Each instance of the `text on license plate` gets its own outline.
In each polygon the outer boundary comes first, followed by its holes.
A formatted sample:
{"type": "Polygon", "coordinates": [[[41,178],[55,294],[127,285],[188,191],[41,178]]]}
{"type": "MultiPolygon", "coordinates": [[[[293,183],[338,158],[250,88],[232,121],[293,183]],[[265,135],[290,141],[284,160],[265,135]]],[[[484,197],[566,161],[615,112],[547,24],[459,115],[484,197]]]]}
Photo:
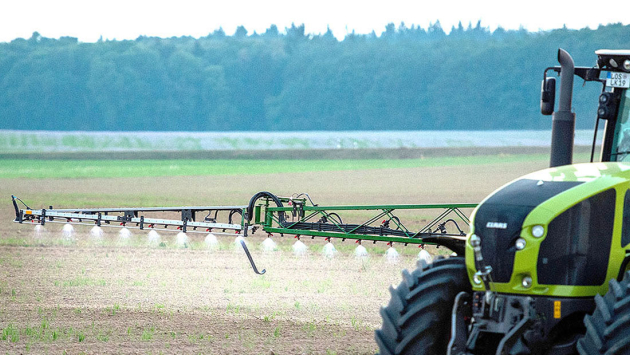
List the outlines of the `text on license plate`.
{"type": "Polygon", "coordinates": [[[608,72],[606,82],[606,86],[612,87],[623,88],[630,88],[630,74],[626,73],[608,72]]]}

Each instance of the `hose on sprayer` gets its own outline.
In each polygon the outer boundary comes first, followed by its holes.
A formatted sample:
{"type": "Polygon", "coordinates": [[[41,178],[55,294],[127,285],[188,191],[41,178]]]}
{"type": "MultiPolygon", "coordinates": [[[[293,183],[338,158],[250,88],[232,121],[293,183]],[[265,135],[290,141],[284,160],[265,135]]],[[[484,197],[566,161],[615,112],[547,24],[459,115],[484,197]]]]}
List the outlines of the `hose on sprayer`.
{"type": "MultiPolygon", "coordinates": [[[[275,203],[277,207],[284,207],[282,203],[279,198],[275,195],[266,191],[262,191],[255,194],[250,200],[247,209],[247,221],[250,222],[253,217],[253,212],[256,201],[262,198],[267,198],[271,199],[275,203]]],[[[278,214],[279,223],[284,226],[285,218],[285,212],[281,210],[278,214]]]]}

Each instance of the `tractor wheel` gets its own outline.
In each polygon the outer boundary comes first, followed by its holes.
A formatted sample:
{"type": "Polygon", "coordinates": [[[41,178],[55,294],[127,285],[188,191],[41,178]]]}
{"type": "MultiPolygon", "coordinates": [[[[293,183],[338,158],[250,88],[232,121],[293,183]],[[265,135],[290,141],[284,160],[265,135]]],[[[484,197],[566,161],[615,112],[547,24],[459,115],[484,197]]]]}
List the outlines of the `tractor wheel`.
{"type": "Polygon", "coordinates": [[[392,354],[411,354],[444,355],[450,338],[451,317],[454,301],[458,293],[462,291],[471,292],[471,288],[468,278],[465,265],[465,259],[460,257],[452,257],[447,259],[439,259],[430,264],[419,262],[419,267],[413,273],[403,270],[403,280],[397,288],[390,287],[391,299],[388,305],[382,308],[380,312],[383,319],[382,329],[375,330],[375,339],[379,347],[381,355],[392,354]]]}
{"type": "Polygon", "coordinates": [[[615,355],[630,354],[630,272],[627,272],[622,282],[613,279],[609,281],[609,290],[604,296],[598,295],[595,298],[596,307],[593,314],[585,316],[584,321],[586,332],[585,336],[578,341],[577,347],[580,354],[585,355],[606,354],[615,355]]]}

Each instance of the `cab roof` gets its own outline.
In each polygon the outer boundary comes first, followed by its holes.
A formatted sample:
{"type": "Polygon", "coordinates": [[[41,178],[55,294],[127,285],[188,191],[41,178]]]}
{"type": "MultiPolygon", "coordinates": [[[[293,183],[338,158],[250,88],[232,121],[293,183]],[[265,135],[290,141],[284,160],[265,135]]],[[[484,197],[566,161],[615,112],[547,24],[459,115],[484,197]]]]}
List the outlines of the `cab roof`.
{"type": "Polygon", "coordinates": [[[615,49],[617,50],[607,49],[602,49],[595,51],[596,56],[597,55],[608,56],[630,56],[630,50],[621,50],[615,49]]]}
{"type": "Polygon", "coordinates": [[[598,56],[597,65],[599,69],[616,72],[630,72],[630,50],[619,50],[601,49],[594,52],[598,56]]]}

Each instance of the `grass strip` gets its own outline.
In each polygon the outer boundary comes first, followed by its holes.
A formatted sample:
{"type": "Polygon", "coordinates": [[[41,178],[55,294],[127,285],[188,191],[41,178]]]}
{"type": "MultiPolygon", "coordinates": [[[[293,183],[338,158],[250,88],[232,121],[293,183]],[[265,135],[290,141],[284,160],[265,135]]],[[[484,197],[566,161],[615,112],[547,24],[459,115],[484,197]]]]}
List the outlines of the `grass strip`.
{"type": "Polygon", "coordinates": [[[0,160],[0,178],[31,178],[35,179],[52,178],[98,178],[131,177],[186,176],[241,175],[300,172],[386,169],[487,164],[548,160],[548,156],[543,154],[533,154],[531,155],[501,155],[458,157],[436,157],[420,159],[372,160],[368,159],[346,160],[198,160],[191,159],[181,160],[30,160],[9,159],[0,160]]]}

